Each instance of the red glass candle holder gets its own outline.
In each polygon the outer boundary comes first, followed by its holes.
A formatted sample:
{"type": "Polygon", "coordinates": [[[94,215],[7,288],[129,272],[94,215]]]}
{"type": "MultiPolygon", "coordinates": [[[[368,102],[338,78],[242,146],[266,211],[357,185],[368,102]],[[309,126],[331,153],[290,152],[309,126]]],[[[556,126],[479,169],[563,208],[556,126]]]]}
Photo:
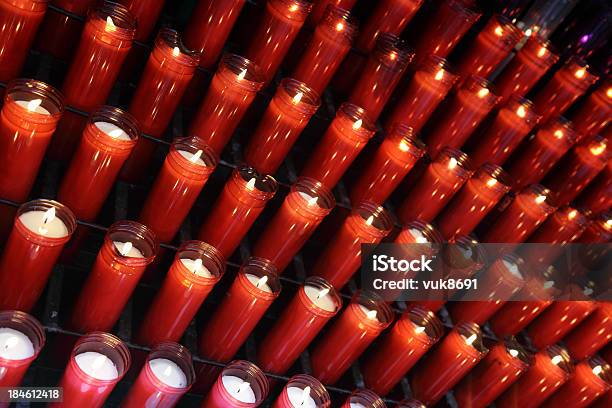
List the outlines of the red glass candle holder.
{"type": "Polygon", "coordinates": [[[63,98],[57,90],[43,82],[27,79],[19,79],[9,83],[4,98],[4,102],[0,115],[0,197],[20,203],[26,200],[37,175],[51,137],[64,110],[63,98]]]}
{"type": "Polygon", "coordinates": [[[189,134],[199,137],[212,147],[219,155],[230,139],[258,92],[263,87],[263,78],[258,66],[246,58],[233,54],[226,54],[222,59],[195,117],[190,125],[189,134]]]}
{"type": "Polygon", "coordinates": [[[484,408],[488,406],[526,371],[531,363],[532,357],[516,340],[506,340],[492,346],[484,359],[470,372],[464,378],[455,388],[454,395],[459,406],[463,407],[484,408]]]}
{"type": "Polygon", "coordinates": [[[439,340],[444,331],[441,322],[430,310],[419,307],[412,307],[403,313],[401,318],[396,322],[391,330],[386,333],[378,345],[367,357],[361,368],[366,386],[380,395],[387,395],[400,381],[426,352],[439,340]]]}
{"type": "Polygon", "coordinates": [[[357,1],[358,0],[317,0],[313,2],[312,10],[307,18],[306,24],[310,27],[316,27],[324,16],[329,6],[333,6],[349,11],[351,10],[357,1]]]}
{"type": "Polygon", "coordinates": [[[133,117],[120,109],[104,105],[90,115],[77,150],[63,179],[58,192],[58,199],[73,210],[77,218],[88,221],[94,220],[97,216],[113,186],[120,170],[136,144],[139,137],[139,131],[133,117]]]}
{"type": "Polygon", "coordinates": [[[262,117],[244,152],[245,161],[259,171],[266,174],[274,174],[280,166],[295,142],[321,103],[319,95],[305,84],[294,79],[283,79],[278,87],[274,96],[262,117]]]}
{"type": "Polygon", "coordinates": [[[322,139],[315,148],[301,172],[301,176],[314,178],[318,180],[329,189],[333,189],[340,180],[353,161],[376,131],[376,125],[372,123],[363,109],[350,103],[343,103],[336,113],[336,118],[332,121],[322,139]]]}
{"type": "Polygon", "coordinates": [[[602,132],[609,123],[612,115],[612,82],[608,79],[599,84],[597,88],[580,106],[570,117],[575,124],[576,129],[579,136],[579,140],[586,140],[602,132]]]}
{"type": "Polygon", "coordinates": [[[261,68],[266,85],[271,81],[305,21],[312,8],[312,2],[305,0],[267,0],[264,13],[259,20],[257,27],[252,34],[250,43],[247,47],[246,56],[257,64],[261,68]]]}
{"type": "Polygon", "coordinates": [[[608,211],[601,214],[589,222],[589,223],[584,231],[579,237],[578,242],[585,243],[604,243],[612,240],[612,213],[608,211]]]}
{"type": "Polygon", "coordinates": [[[410,126],[416,131],[420,130],[440,103],[445,98],[457,79],[456,75],[450,71],[447,61],[444,59],[433,55],[428,58],[414,74],[407,88],[391,113],[385,122],[385,129],[390,129],[399,124],[404,124],[410,126]]]}
{"type": "Polygon", "coordinates": [[[228,407],[245,408],[253,408],[259,406],[267,398],[269,390],[269,383],[262,370],[252,363],[244,360],[235,360],[224,368],[202,404],[202,408],[224,408],[228,407]]]}
{"type": "Polygon", "coordinates": [[[352,184],[350,195],[351,202],[355,203],[367,200],[382,204],[398,186],[426,151],[426,147],[409,126],[399,125],[390,132],[385,138],[374,154],[352,184]]]}
{"type": "Polygon", "coordinates": [[[480,222],[510,189],[511,183],[509,177],[501,167],[487,163],[477,171],[454,196],[450,202],[437,218],[437,224],[442,235],[448,239],[457,236],[470,234],[480,222]]]}
{"type": "Polygon", "coordinates": [[[608,140],[602,137],[597,136],[589,141],[582,142],[574,147],[558,164],[547,176],[544,182],[550,189],[556,193],[555,198],[560,205],[568,204],[589,184],[606,165],[607,160],[610,156],[610,150],[608,146],[608,140]]]}
{"type": "Polygon", "coordinates": [[[281,375],[287,371],[329,320],[336,314],[341,307],[342,301],[332,285],[320,277],[308,277],[274,325],[268,332],[264,340],[260,343],[257,353],[257,358],[262,368],[268,372],[281,375]]]}
{"type": "Polygon", "coordinates": [[[549,398],[543,403],[542,408],[548,408],[562,406],[581,408],[588,406],[611,388],[612,380],[612,370],[609,364],[599,357],[595,357],[589,360],[584,361],[576,365],[574,375],[564,384],[549,398]]]}
{"type": "MultiPolygon", "coordinates": [[[[137,121],[142,132],[159,140],[168,126],[177,107],[193,76],[201,54],[185,49],[177,31],[167,28],[163,28],[158,35],[137,88],[132,98],[129,111],[137,121]]],[[[137,144],[122,170],[122,177],[127,180],[134,181],[140,181],[150,168],[151,161],[157,145],[153,140],[141,138],[137,144]]]]}
{"type": "Polygon", "coordinates": [[[359,408],[359,406],[367,407],[372,408],[385,408],[386,406],[383,400],[377,395],[373,392],[369,390],[365,389],[355,389],[340,408],[359,408]]]}
{"type": "Polygon", "coordinates": [[[499,99],[492,89],[490,83],[481,77],[471,76],[464,80],[459,88],[449,96],[448,102],[442,106],[440,116],[436,116],[436,120],[434,121],[426,139],[429,155],[435,159],[445,146],[459,149],[497,103],[499,99]]]}
{"type": "Polygon", "coordinates": [[[315,378],[308,375],[301,374],[292,377],[287,383],[271,408],[293,408],[296,406],[304,406],[316,408],[329,408],[331,404],[330,398],[328,393],[324,386],[315,378]]]}
{"type": "Polygon", "coordinates": [[[540,406],[543,402],[566,382],[573,372],[574,368],[570,358],[566,350],[559,346],[555,345],[542,350],[535,354],[531,367],[494,402],[496,406],[502,408],[516,408],[520,407],[533,408],[540,406]]]}
{"type": "Polygon", "coordinates": [[[501,165],[505,162],[520,143],[531,131],[541,118],[535,112],[532,105],[528,100],[518,97],[512,97],[497,113],[493,121],[484,133],[479,136],[477,144],[470,155],[476,166],[480,166],[487,162],[494,164],[501,165]]]}
{"type": "Polygon", "coordinates": [[[376,121],[387,102],[409,63],[414,55],[398,36],[388,33],[384,33],[378,36],[375,47],[371,53],[359,78],[354,85],[348,101],[364,109],[372,121],[376,121]]]}
{"type": "Polygon", "coordinates": [[[246,166],[240,166],[233,171],[224,188],[205,221],[200,229],[198,236],[200,240],[210,243],[222,253],[225,259],[229,258],[238,246],[267,203],[276,193],[278,186],[276,181],[273,177],[266,175],[261,175],[253,168],[246,166]]]}
{"type": "Polygon", "coordinates": [[[531,35],[523,46],[510,61],[499,76],[495,81],[495,85],[499,95],[504,100],[510,99],[510,95],[525,96],[532,88],[557,61],[560,58],[549,42],[537,35],[531,35]]]}
{"type": "Polygon", "coordinates": [[[598,305],[597,309],[564,339],[564,341],[571,355],[577,360],[582,360],[591,357],[612,340],[612,302],[600,301],[598,305]]]}
{"type": "Polygon", "coordinates": [[[600,213],[609,209],[612,208],[612,161],[608,160],[607,164],[604,170],[600,172],[596,178],[590,183],[586,187],[577,198],[577,206],[588,209],[594,213],[600,213]]]}
{"type": "Polygon", "coordinates": [[[465,183],[473,173],[470,160],[466,154],[453,148],[445,148],[427,168],[408,193],[405,199],[398,209],[398,216],[403,223],[418,220],[430,222],[438,215],[455,194],[465,183]],[[428,205],[423,205],[423,200],[427,201],[428,205]]]}
{"type": "Polygon", "coordinates": [[[221,254],[212,246],[200,241],[186,241],[180,247],[161,287],[157,293],[143,319],[137,336],[139,344],[154,345],[164,341],[178,342],[208,295],[225,272],[225,264],[221,254]]]}
{"type": "Polygon", "coordinates": [[[48,0],[2,0],[0,6],[0,81],[7,82],[19,76],[23,65],[33,42],[34,38],[47,9],[48,0]]]}
{"type": "Polygon", "coordinates": [[[598,78],[598,76],[589,71],[589,67],[586,62],[578,58],[570,58],[555,74],[534,97],[534,107],[535,111],[542,115],[544,121],[547,121],[553,117],[563,114],[580,96],[584,94],[587,90],[598,78]]]}
{"type": "Polygon", "coordinates": [[[304,83],[320,95],[324,91],[350,49],[357,29],[357,21],[351,16],[349,11],[332,6],[330,6],[315,29],[309,42],[291,76],[293,78],[304,83]]]}
{"type": "MultiPolygon", "coordinates": [[[[38,356],[45,343],[45,334],[44,329],[40,323],[33,317],[26,313],[14,310],[0,312],[0,327],[5,333],[7,337],[2,342],[2,355],[0,355],[0,387],[17,387],[21,384],[22,380],[30,365],[38,356]]],[[[1,406],[8,407],[8,403],[0,403],[1,406]]]]}
{"type": "Polygon", "coordinates": [[[120,339],[109,333],[93,332],[79,338],[71,353],[70,358],[59,385],[63,390],[63,402],[52,403],[48,406],[55,408],[64,407],[102,407],[109,395],[128,370],[131,363],[131,356],[128,348],[120,339]]]}
{"type": "Polygon", "coordinates": [[[508,171],[514,180],[514,188],[519,191],[531,184],[540,182],[543,178],[557,162],[561,159],[574,143],[576,139],[576,134],[573,128],[572,123],[561,117],[559,117],[540,128],[534,136],[526,141],[524,147],[517,152],[516,158],[509,163],[508,171]]]}
{"type": "Polygon", "coordinates": [[[335,200],[333,194],[317,180],[308,178],[300,178],[292,186],[282,205],[268,224],[265,230],[260,235],[258,240],[253,249],[253,256],[269,259],[277,267],[279,275],[288,266],[294,256],[301,248],[317,227],[335,206],[335,200]]]}
{"type": "Polygon", "coordinates": [[[211,174],[214,170],[218,161],[216,153],[198,137],[174,139],[166,158],[141,211],[139,221],[152,229],[155,233],[160,242],[170,242],[176,234],[188,214],[211,174]]]}
{"type": "Polygon", "coordinates": [[[164,5],[164,0],[123,0],[122,2],[127,8],[130,13],[137,21],[137,32],[136,30],[135,40],[142,41],[149,39],[158,19],[164,5]]]}
{"type": "Polygon", "coordinates": [[[179,344],[170,342],[165,342],[156,345],[148,355],[144,364],[134,384],[122,402],[122,406],[129,408],[136,408],[151,405],[162,408],[171,408],[175,406],[183,395],[188,391],[195,380],[195,374],[193,366],[191,353],[184,347],[179,344]]]}
{"type": "Polygon", "coordinates": [[[18,310],[29,311],[33,308],[45,287],[51,272],[65,245],[70,239],[76,228],[76,220],[72,212],[65,206],[55,201],[41,199],[28,202],[22,205],[17,212],[12,229],[0,260],[0,310],[18,310]]]}
{"type": "Polygon", "coordinates": [[[479,326],[474,323],[464,323],[454,327],[443,339],[429,357],[420,363],[418,374],[413,376],[411,383],[414,397],[426,404],[434,404],[462,379],[488,352],[487,348],[483,345],[479,326]]]}
{"type": "Polygon", "coordinates": [[[389,306],[377,296],[364,292],[359,292],[354,295],[352,300],[342,314],[317,343],[311,354],[311,363],[314,376],[325,384],[335,384],[351,365],[379,335],[385,329],[392,323],[394,316],[389,306]]]}
{"type": "Polygon", "coordinates": [[[377,244],[392,230],[393,222],[384,208],[372,202],[365,201],[358,204],[344,221],[341,228],[320,255],[311,273],[314,276],[320,276],[326,279],[337,289],[342,288],[359,268],[362,254],[361,244],[377,244]]]}
{"type": "Polygon", "coordinates": [[[75,303],[70,321],[71,327],[81,332],[87,332],[95,330],[110,330],[116,322],[146,267],[154,260],[158,250],[158,244],[152,231],[145,226],[131,221],[118,221],[113,224],[107,232],[93,267],[75,303]]]}

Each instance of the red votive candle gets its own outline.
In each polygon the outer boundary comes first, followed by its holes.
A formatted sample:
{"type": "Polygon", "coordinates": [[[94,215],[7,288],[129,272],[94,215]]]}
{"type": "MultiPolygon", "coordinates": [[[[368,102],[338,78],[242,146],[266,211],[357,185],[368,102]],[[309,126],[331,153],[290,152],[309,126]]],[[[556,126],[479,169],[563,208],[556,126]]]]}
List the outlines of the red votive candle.
{"type": "Polygon", "coordinates": [[[117,221],[109,228],[94,265],[74,305],[70,323],[71,327],[81,332],[87,332],[95,330],[110,330],[116,322],[146,267],[153,261],[159,247],[152,231],[145,226],[132,221],[117,221]]]}
{"type": "Polygon", "coordinates": [[[540,118],[535,112],[532,105],[528,100],[518,97],[512,97],[497,113],[493,121],[484,133],[478,136],[478,142],[474,147],[470,156],[476,166],[480,166],[486,162],[495,164],[502,165],[525,137],[529,134],[536,124],[539,122],[540,118]]]}
{"type": "Polygon", "coordinates": [[[561,406],[580,408],[587,407],[599,397],[610,389],[612,382],[612,374],[610,365],[599,357],[595,357],[589,360],[584,361],[576,365],[574,375],[564,384],[549,398],[542,405],[543,408],[549,408],[561,406]]]}
{"type": "Polygon", "coordinates": [[[376,131],[376,125],[372,123],[363,109],[350,103],[343,103],[336,113],[336,118],[332,121],[322,139],[315,148],[301,172],[301,176],[314,178],[318,180],[329,189],[333,189],[337,183],[342,177],[353,161],[376,131]]]}
{"type": "MultiPolygon", "coordinates": [[[[281,291],[281,287],[274,265],[266,259],[250,257],[242,266],[235,279],[209,320],[200,332],[199,347],[199,355],[210,360],[221,362],[229,362],[235,355],[281,291]]],[[[198,375],[199,381],[214,374],[213,380],[221,369],[211,366],[203,366],[198,375]]]]}
{"type": "Polygon", "coordinates": [[[323,327],[337,312],[341,307],[341,299],[331,284],[320,277],[308,277],[274,325],[268,332],[266,336],[260,343],[257,353],[257,358],[262,368],[266,371],[281,375],[285,373],[316,336],[323,327]]]}
{"type": "Polygon", "coordinates": [[[581,192],[577,199],[577,206],[588,209],[595,213],[599,213],[608,210],[612,207],[612,161],[608,160],[605,169],[599,173],[597,177],[581,192]]]}
{"type": "Polygon", "coordinates": [[[550,43],[537,35],[532,35],[523,46],[510,61],[499,76],[495,81],[495,85],[499,95],[504,100],[509,99],[511,95],[525,96],[559,58],[556,52],[550,48],[552,48],[550,43]]]}
{"type": "Polygon", "coordinates": [[[599,84],[598,88],[590,95],[570,117],[575,124],[576,129],[579,135],[579,140],[586,140],[603,131],[609,123],[612,115],[612,83],[609,79],[599,84]]]}
{"type": "Polygon", "coordinates": [[[361,244],[377,244],[392,230],[393,222],[384,208],[372,202],[365,201],[358,204],[344,221],[340,229],[318,258],[311,275],[323,277],[331,283],[335,288],[340,289],[346,284],[361,265],[361,244]]]}
{"type": "Polygon", "coordinates": [[[405,124],[411,127],[416,131],[419,131],[427,121],[435,109],[446,96],[457,79],[456,75],[450,72],[448,64],[445,59],[433,55],[428,57],[421,66],[414,74],[406,90],[385,122],[385,129],[388,130],[399,124],[405,124]]]}
{"type": "Polygon", "coordinates": [[[527,370],[533,357],[526,352],[520,344],[512,339],[500,342],[492,346],[484,359],[471,371],[467,374],[454,390],[454,396],[460,407],[483,408],[488,406],[527,370]]]}
{"type": "Polygon", "coordinates": [[[564,339],[564,341],[571,355],[577,360],[582,360],[590,357],[596,353],[608,343],[612,338],[612,302],[600,301],[598,305],[597,309],[564,339]]]}
{"type": "Polygon", "coordinates": [[[386,408],[386,405],[382,399],[377,395],[373,392],[367,389],[355,389],[340,408],[358,408],[362,407],[375,408],[386,408]]]}
{"type": "MultiPolygon", "coordinates": [[[[158,35],[131,103],[129,111],[138,122],[142,132],[157,139],[161,138],[169,123],[190,81],[193,76],[199,60],[199,54],[185,49],[181,41],[180,35],[174,30],[167,28],[163,28],[158,35]]],[[[141,138],[137,144],[122,170],[122,177],[131,181],[137,181],[142,179],[149,169],[157,144],[152,140],[141,138]]]]}
{"type": "Polygon", "coordinates": [[[221,254],[212,246],[200,241],[186,241],[180,247],[161,287],[157,293],[142,321],[137,337],[139,344],[154,345],[164,341],[178,342],[188,326],[215,285],[221,278],[225,270],[225,265],[221,254]]]}
{"type": "Polygon", "coordinates": [[[12,309],[30,311],[34,306],[45,287],[51,272],[65,245],[70,239],[76,228],[76,220],[69,208],[55,201],[40,199],[23,204],[18,211],[10,234],[0,261],[0,310],[8,310],[12,309]]]}
{"type": "Polygon", "coordinates": [[[325,14],[329,6],[335,6],[335,7],[350,11],[358,0],[314,0],[313,3],[312,9],[307,19],[306,24],[310,27],[314,27],[318,25],[325,14]]]}
{"type": "Polygon", "coordinates": [[[93,332],[79,338],[72,351],[67,365],[59,385],[63,391],[63,402],[52,403],[48,405],[55,408],[102,407],[115,386],[123,377],[130,367],[131,358],[129,349],[120,339],[109,333],[93,332]]]}
{"type": "Polygon", "coordinates": [[[300,178],[292,185],[289,193],[281,206],[260,236],[252,251],[253,256],[269,259],[277,267],[279,275],[288,266],[294,256],[301,248],[324,218],[335,207],[335,200],[333,194],[317,180],[308,178],[300,178]]]}
{"type": "Polygon", "coordinates": [[[148,355],[144,364],[133,386],[123,400],[121,406],[128,408],[137,408],[151,405],[162,408],[171,408],[175,406],[183,395],[188,391],[195,380],[195,374],[193,366],[191,353],[184,347],[179,344],[170,342],[165,342],[156,345],[148,355]]]}
{"type": "Polygon", "coordinates": [[[522,31],[518,28],[506,17],[502,15],[495,14],[487,23],[468,47],[461,55],[460,62],[457,67],[457,73],[463,77],[473,74],[487,78],[499,64],[507,57],[523,35],[522,31]]]}
{"type": "Polygon", "coordinates": [[[197,137],[175,139],[166,158],[141,211],[139,221],[152,229],[160,242],[170,242],[177,232],[188,214],[217,163],[217,154],[197,137]]]}
{"type": "Polygon", "coordinates": [[[300,407],[323,408],[329,408],[331,403],[329,395],[327,391],[320,381],[315,378],[308,375],[301,374],[291,377],[271,408],[291,408],[300,407]]]}
{"type": "Polygon", "coordinates": [[[415,220],[430,222],[438,215],[454,195],[465,183],[473,173],[470,162],[466,154],[453,148],[445,148],[428,167],[410,190],[397,212],[401,221],[405,223],[415,220]],[[427,201],[428,205],[423,205],[423,200],[427,201]]]}
{"type": "Polygon", "coordinates": [[[535,354],[530,368],[495,401],[496,407],[505,408],[535,408],[539,406],[564,383],[568,380],[573,371],[573,366],[566,350],[559,346],[555,345],[542,350],[535,354]]]}
{"type": "MultiPolygon", "coordinates": [[[[24,376],[32,362],[37,358],[45,343],[45,333],[43,327],[35,318],[24,312],[13,310],[0,312],[0,387],[16,387],[20,385],[24,376]]],[[[8,407],[8,403],[1,402],[0,406],[4,408],[8,407]]]]}
{"type": "Polygon", "coordinates": [[[104,105],[90,115],[77,150],[63,179],[58,192],[58,199],[73,210],[77,218],[88,221],[94,220],[97,216],[113,186],[120,170],[139,138],[139,131],[133,117],[120,109],[104,105]]]}
{"type": "Polygon", "coordinates": [[[48,0],[2,0],[0,3],[0,82],[7,82],[19,76],[20,72],[28,54],[37,31],[47,9],[48,0]]]}
{"type": "Polygon", "coordinates": [[[185,38],[185,44],[191,49],[199,51],[202,55],[199,65],[205,68],[210,68],[216,63],[220,56],[226,41],[246,1],[247,0],[200,0],[193,11],[190,19],[184,34],[185,38]]]}
{"type": "Polygon", "coordinates": [[[428,358],[420,363],[418,373],[412,377],[411,385],[414,397],[428,405],[433,405],[439,400],[473,368],[488,352],[487,348],[483,345],[479,326],[474,323],[463,323],[456,326],[447,334],[428,358]]]}
{"type": "Polygon", "coordinates": [[[372,51],[358,80],[354,85],[348,101],[365,109],[371,120],[375,122],[380,114],[402,76],[408,64],[412,59],[414,55],[400,38],[390,33],[383,33],[378,36],[375,47],[372,51]]]}
{"type": "Polygon", "coordinates": [[[583,142],[574,147],[558,164],[547,176],[544,182],[550,189],[556,193],[555,199],[562,205],[571,202],[597,175],[606,165],[607,160],[610,156],[607,139],[598,136],[588,141],[583,142]]]}
{"type": "Polygon", "coordinates": [[[511,182],[508,175],[501,167],[490,164],[485,164],[470,178],[454,197],[437,218],[437,222],[440,232],[447,240],[455,236],[466,235],[472,232],[480,222],[510,189],[511,182]]]}
{"type": "Polygon", "coordinates": [[[312,116],[316,111],[321,103],[318,93],[303,83],[294,79],[287,78],[282,80],[274,96],[262,117],[244,152],[245,161],[262,173],[269,174],[274,174],[278,169],[312,116]]]}
{"type": "Polygon", "coordinates": [[[242,408],[253,408],[259,406],[267,398],[269,390],[269,384],[267,379],[262,370],[252,363],[244,360],[235,360],[225,367],[222,371],[214,385],[202,403],[201,408],[225,408],[229,407],[242,408]]]}
{"type": "Polygon", "coordinates": [[[411,307],[399,318],[390,331],[386,332],[377,346],[368,355],[361,368],[366,386],[382,396],[387,395],[416,363],[440,338],[444,331],[441,323],[434,313],[427,309],[419,307],[411,307]]]}
{"type": "Polygon", "coordinates": [[[576,139],[576,135],[571,122],[561,117],[554,120],[547,123],[544,127],[540,128],[534,136],[528,139],[522,149],[517,152],[517,156],[508,164],[508,173],[514,178],[514,190],[521,190],[530,184],[539,183],[549,170],[561,159],[574,143],[576,139]]]}
{"type": "Polygon", "coordinates": [[[20,203],[26,200],[37,175],[51,137],[64,110],[63,98],[59,92],[49,85],[39,81],[27,79],[18,79],[10,83],[7,88],[0,116],[0,197],[20,203]]]}
{"type": "Polygon", "coordinates": [[[381,204],[388,198],[418,161],[425,154],[426,148],[409,126],[399,125],[388,134],[352,185],[350,194],[351,202],[355,203],[368,200],[381,204]]]}
{"type": "Polygon", "coordinates": [[[354,295],[352,300],[342,314],[325,333],[311,352],[311,363],[314,376],[325,384],[333,384],[337,382],[350,366],[394,319],[394,315],[387,303],[381,300],[378,296],[364,292],[359,292],[354,295]]]}
{"type": "Polygon", "coordinates": [[[295,68],[291,77],[302,82],[319,94],[322,94],[337,70],[350,48],[357,29],[357,21],[351,16],[349,11],[332,6],[330,6],[321,21],[316,27],[308,45],[301,56],[299,62],[295,68]]]}
{"type": "Polygon", "coordinates": [[[141,41],[145,41],[150,37],[164,5],[164,0],[122,0],[121,3],[125,5],[130,13],[137,21],[137,29],[135,39],[141,41]]]}
{"type": "Polygon", "coordinates": [[[267,175],[261,175],[253,168],[246,166],[240,166],[233,171],[198,234],[199,239],[211,244],[221,252],[226,259],[231,256],[264,208],[267,203],[276,193],[278,186],[274,178],[267,175]]]}
{"type": "Polygon", "coordinates": [[[245,58],[234,54],[226,54],[222,59],[195,117],[190,125],[189,134],[197,136],[208,143],[219,155],[228,142],[256,95],[263,85],[262,75],[257,65],[245,58]]]}
{"type": "Polygon", "coordinates": [[[427,140],[428,151],[431,157],[436,158],[445,146],[460,149],[467,139],[494,107],[500,98],[490,89],[491,84],[481,77],[471,76],[464,80],[459,88],[449,96],[448,102],[442,105],[440,115],[432,122],[432,127],[428,133],[427,140]]]}
{"type": "Polygon", "coordinates": [[[246,56],[253,61],[261,68],[265,84],[271,81],[305,21],[312,8],[312,2],[305,0],[268,0],[263,13],[256,28],[251,36],[251,40],[247,48],[246,56]]]}
{"type": "Polygon", "coordinates": [[[586,62],[576,57],[571,57],[555,74],[534,97],[534,107],[536,112],[543,116],[543,120],[546,121],[555,116],[563,114],[568,107],[582,95],[586,92],[589,87],[598,79],[597,75],[590,72],[589,67],[586,62]]]}

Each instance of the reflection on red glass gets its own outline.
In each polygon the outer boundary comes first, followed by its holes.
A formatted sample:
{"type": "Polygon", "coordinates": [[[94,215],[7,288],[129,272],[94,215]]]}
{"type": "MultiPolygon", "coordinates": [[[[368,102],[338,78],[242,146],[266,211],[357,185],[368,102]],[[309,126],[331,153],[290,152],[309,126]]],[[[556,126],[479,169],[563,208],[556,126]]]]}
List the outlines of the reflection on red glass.
{"type": "Polygon", "coordinates": [[[609,342],[612,338],[612,302],[606,301],[597,302],[597,309],[567,336],[563,339],[570,353],[575,359],[580,360],[591,357],[609,342]]]}
{"type": "Polygon", "coordinates": [[[579,141],[588,139],[601,132],[609,124],[612,113],[612,81],[606,80],[599,84],[598,88],[590,95],[570,117],[575,124],[576,130],[579,135],[579,141]]]}

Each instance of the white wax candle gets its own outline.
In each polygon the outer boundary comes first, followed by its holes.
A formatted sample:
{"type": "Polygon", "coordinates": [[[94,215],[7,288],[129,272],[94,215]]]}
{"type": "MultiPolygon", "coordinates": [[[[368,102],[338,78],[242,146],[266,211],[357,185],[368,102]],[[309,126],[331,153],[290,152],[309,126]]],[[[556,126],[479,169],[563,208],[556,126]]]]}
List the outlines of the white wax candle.
{"type": "Polygon", "coordinates": [[[198,276],[209,278],[213,278],[213,275],[202,263],[201,259],[197,259],[181,258],[180,260],[183,265],[190,271],[198,276]]]}
{"type": "Polygon", "coordinates": [[[337,305],[332,296],[330,295],[328,289],[327,291],[310,285],[305,285],[304,289],[307,296],[312,302],[320,308],[327,311],[332,312],[337,309],[337,305]]]}
{"type": "Polygon", "coordinates": [[[26,109],[32,112],[38,113],[40,114],[51,115],[51,114],[46,108],[42,107],[40,103],[43,101],[39,99],[35,99],[33,100],[28,101],[22,100],[17,100],[15,101],[17,105],[26,109]]]}
{"type": "Polygon", "coordinates": [[[522,278],[522,275],[516,263],[508,261],[504,259],[503,258],[502,262],[505,268],[513,275],[519,278],[522,278]]]}
{"type": "Polygon", "coordinates": [[[28,336],[21,332],[12,328],[5,327],[0,329],[0,358],[8,360],[22,360],[34,356],[34,346],[28,336]]]}
{"type": "Polygon", "coordinates": [[[222,378],[222,383],[225,388],[231,396],[241,402],[246,403],[256,403],[256,397],[254,392],[249,383],[238,377],[229,375],[223,375],[222,378]]]}
{"type": "Polygon", "coordinates": [[[122,140],[129,141],[130,139],[129,135],[121,128],[114,124],[109,122],[104,122],[100,121],[98,122],[94,122],[94,125],[100,130],[108,135],[114,139],[118,140],[122,140]]]}
{"type": "Polygon", "coordinates": [[[358,305],[358,306],[369,319],[374,320],[379,322],[380,321],[377,316],[377,312],[376,310],[372,310],[361,304],[358,305]]]}
{"type": "Polygon", "coordinates": [[[182,388],[186,387],[187,383],[186,375],[175,362],[168,359],[160,358],[149,360],[149,365],[152,371],[157,378],[158,379],[165,384],[171,387],[178,388],[182,388]]]}
{"type": "Polygon", "coordinates": [[[408,230],[408,231],[413,237],[416,243],[427,243],[429,242],[427,237],[419,230],[415,228],[412,228],[408,230]]]}
{"type": "Polygon", "coordinates": [[[115,247],[121,255],[125,257],[138,258],[145,258],[141,251],[129,242],[113,241],[115,247]]]}
{"type": "Polygon", "coordinates": [[[202,166],[204,166],[207,164],[201,159],[202,151],[200,150],[195,153],[196,154],[183,150],[177,150],[178,153],[186,159],[192,163],[202,166]]]}
{"type": "Polygon", "coordinates": [[[59,217],[55,216],[54,207],[52,210],[42,211],[29,211],[22,214],[19,217],[20,222],[31,231],[36,234],[51,238],[62,238],[68,236],[68,229],[64,223],[59,217]]]}
{"type": "Polygon", "coordinates": [[[312,205],[317,205],[318,207],[318,197],[314,196],[312,196],[309,194],[305,192],[299,191],[300,196],[306,200],[309,206],[312,205]]]}
{"type": "Polygon", "coordinates": [[[262,281],[262,277],[252,274],[247,273],[246,276],[247,278],[250,282],[261,290],[266,292],[271,293],[273,292],[271,288],[267,283],[263,282],[262,281]]]}
{"type": "Polygon", "coordinates": [[[290,402],[294,408],[316,408],[317,406],[315,401],[310,395],[310,393],[301,388],[297,387],[287,387],[287,392],[288,398],[290,402]]]}
{"type": "Polygon", "coordinates": [[[99,380],[106,380],[106,381],[115,379],[119,376],[117,368],[111,359],[105,355],[97,352],[85,352],[75,356],[75,361],[80,369],[89,376],[99,380]]]}

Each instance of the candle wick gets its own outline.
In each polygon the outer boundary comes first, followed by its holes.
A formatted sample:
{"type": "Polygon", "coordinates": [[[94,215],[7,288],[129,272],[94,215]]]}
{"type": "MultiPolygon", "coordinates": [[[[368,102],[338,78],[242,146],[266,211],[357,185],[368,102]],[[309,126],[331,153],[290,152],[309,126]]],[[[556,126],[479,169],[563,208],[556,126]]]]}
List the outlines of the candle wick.
{"type": "Polygon", "coordinates": [[[329,288],[325,288],[318,292],[317,299],[321,299],[319,298],[326,296],[330,291],[330,289],[329,288]]]}
{"type": "Polygon", "coordinates": [[[34,100],[30,100],[27,104],[27,110],[31,112],[33,112],[41,105],[42,101],[42,99],[32,99],[34,100]]]}
{"type": "Polygon", "coordinates": [[[129,253],[133,247],[133,246],[132,242],[128,241],[123,243],[120,252],[122,256],[128,256],[129,253]]]}
{"type": "Polygon", "coordinates": [[[203,153],[203,150],[198,150],[195,154],[194,153],[190,159],[190,160],[192,163],[196,163],[199,160],[203,153]]]}
{"type": "Polygon", "coordinates": [[[255,178],[251,178],[248,182],[246,186],[247,189],[250,190],[254,190],[256,182],[256,180],[255,178]]]}
{"type": "Polygon", "coordinates": [[[425,331],[427,329],[423,326],[416,326],[415,328],[415,332],[417,333],[421,333],[425,331]]]}
{"type": "Polygon", "coordinates": [[[302,406],[305,404],[310,395],[311,389],[311,387],[310,386],[306,386],[303,390],[302,392],[301,401],[299,405],[302,406]]]}
{"type": "Polygon", "coordinates": [[[250,387],[250,383],[246,381],[241,382],[243,383],[238,384],[237,394],[244,391],[250,387]]]}
{"type": "Polygon", "coordinates": [[[301,92],[297,92],[299,93],[296,93],[292,100],[294,104],[298,104],[302,99],[303,97],[303,93],[301,92]]]}
{"type": "Polygon", "coordinates": [[[194,272],[196,272],[196,273],[201,271],[203,266],[203,262],[201,258],[200,260],[199,258],[194,261],[194,272]]]}
{"type": "Polygon", "coordinates": [[[19,342],[19,338],[16,336],[10,336],[6,341],[4,345],[4,349],[7,350],[16,346],[19,342]]]}
{"type": "Polygon", "coordinates": [[[259,288],[267,283],[268,279],[268,277],[269,276],[265,275],[258,280],[256,284],[256,287],[259,288]]]}

